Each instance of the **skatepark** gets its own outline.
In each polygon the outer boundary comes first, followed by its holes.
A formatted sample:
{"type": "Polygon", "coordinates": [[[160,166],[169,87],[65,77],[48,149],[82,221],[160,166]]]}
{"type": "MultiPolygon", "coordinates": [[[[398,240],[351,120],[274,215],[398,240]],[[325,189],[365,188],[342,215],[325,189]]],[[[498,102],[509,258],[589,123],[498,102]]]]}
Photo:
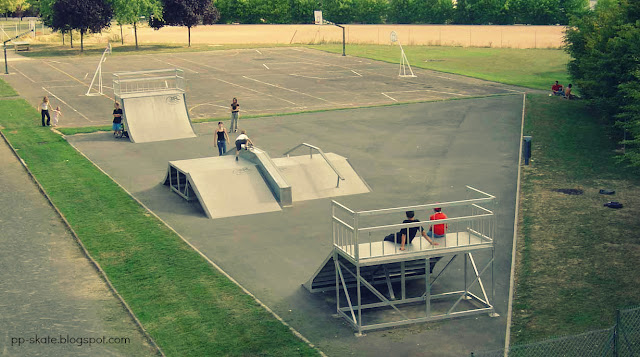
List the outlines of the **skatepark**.
{"type": "MultiPolygon", "coordinates": [[[[156,126],[132,127],[132,141],[114,139],[112,133],[104,132],[67,136],[67,141],[189,242],[328,355],[429,355],[456,356],[478,348],[500,347],[504,341],[523,99],[519,89],[458,76],[419,70],[415,79],[397,79],[397,65],[294,49],[227,51],[221,54],[182,54],[155,58],[153,62],[141,56],[130,56],[133,63],[118,63],[106,68],[115,58],[107,60],[104,70],[109,79],[114,72],[164,69],[172,65],[183,70],[188,82],[174,103],[186,113],[182,121],[193,132],[172,130],[150,138],[161,130],[156,126]],[[492,305],[499,316],[480,315],[372,331],[358,338],[346,320],[335,318],[336,294],[331,292],[312,294],[303,286],[323,264],[332,249],[331,199],[357,211],[421,205],[469,199],[467,185],[495,196],[491,209],[495,215],[493,277],[484,282],[495,287],[492,305]],[[246,115],[404,103],[408,104],[240,119],[240,128],[245,129],[257,147],[241,154],[238,163],[229,156],[218,157],[213,141],[214,123],[191,123],[191,118],[226,117],[231,97],[239,97],[246,115]],[[183,184],[172,185],[172,174],[189,181],[195,196],[188,196],[183,184]],[[269,178],[276,177],[278,172],[284,184],[271,186],[269,178]],[[320,150],[309,153],[309,145],[290,153],[303,142],[320,150]],[[290,187],[290,200],[284,198],[290,187]]],[[[110,124],[113,93],[95,97],[81,96],[86,91],[90,64],[47,63],[47,70],[26,80],[13,76],[8,81],[35,103],[44,88],[69,106],[66,126],[110,124]],[[38,93],[39,81],[48,81],[38,93]]],[[[125,115],[139,116],[169,102],[165,100],[150,104],[145,96],[124,98],[125,115]]],[[[458,260],[452,263],[431,290],[435,294],[456,285],[465,260],[458,260]]],[[[15,66],[26,73],[39,65],[26,61],[15,66]]],[[[417,218],[426,221],[432,206],[417,209],[417,218]]],[[[400,223],[405,215],[398,211],[395,217],[386,217],[385,224],[400,223]]],[[[491,251],[474,252],[477,261],[491,260],[491,251]]],[[[408,291],[424,288],[424,281],[417,280],[407,284],[408,291]]]]}

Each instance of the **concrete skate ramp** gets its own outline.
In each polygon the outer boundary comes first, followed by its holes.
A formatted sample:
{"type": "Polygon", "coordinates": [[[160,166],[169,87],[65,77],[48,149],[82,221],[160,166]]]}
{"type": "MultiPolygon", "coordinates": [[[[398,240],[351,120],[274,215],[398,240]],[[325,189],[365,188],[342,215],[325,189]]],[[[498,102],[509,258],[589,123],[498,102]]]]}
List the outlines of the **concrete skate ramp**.
{"type": "Polygon", "coordinates": [[[364,193],[370,192],[369,187],[355,171],[346,158],[333,153],[325,153],[328,159],[345,179],[340,181],[339,187],[336,187],[338,180],[337,175],[322,157],[321,155],[314,155],[311,157],[308,155],[285,157],[272,159],[287,182],[292,186],[292,201],[300,201],[331,197],[364,193]]]}
{"type": "Polygon", "coordinates": [[[217,218],[237,216],[276,211],[282,210],[254,163],[245,160],[235,161],[234,156],[223,156],[175,161],[170,161],[164,184],[170,186],[172,190],[188,200],[197,199],[208,217],[213,219],[217,218]]]}
{"type": "Polygon", "coordinates": [[[124,94],[120,97],[126,126],[129,133],[130,140],[135,143],[151,142],[196,137],[190,121],[184,92],[177,90],[169,90],[154,92],[124,94]]]}

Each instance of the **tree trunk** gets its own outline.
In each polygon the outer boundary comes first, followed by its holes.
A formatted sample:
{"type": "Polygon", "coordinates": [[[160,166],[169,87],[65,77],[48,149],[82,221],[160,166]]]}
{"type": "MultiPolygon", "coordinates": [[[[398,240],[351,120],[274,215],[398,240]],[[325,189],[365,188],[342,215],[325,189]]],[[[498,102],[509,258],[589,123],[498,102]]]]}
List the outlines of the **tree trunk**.
{"type": "Polygon", "coordinates": [[[65,43],[65,32],[63,31],[61,31],[62,37],[62,44],[64,47],[65,43]]]}
{"type": "Polygon", "coordinates": [[[72,29],[69,31],[70,35],[70,45],[72,49],[73,47],[73,29],[72,29]]]}
{"type": "Polygon", "coordinates": [[[138,47],[137,30],[137,22],[134,22],[133,25],[134,31],[135,43],[135,47],[137,51],[139,47],[138,47]]]}
{"type": "Polygon", "coordinates": [[[123,35],[123,29],[122,24],[120,24],[121,36],[121,42],[122,46],[124,44],[123,35]]]}
{"type": "Polygon", "coordinates": [[[188,26],[188,47],[190,47],[190,38],[191,40],[190,32],[191,26],[188,26]]]}
{"type": "Polygon", "coordinates": [[[83,52],[83,40],[84,30],[82,30],[80,31],[81,37],[81,52],[83,52]]]}

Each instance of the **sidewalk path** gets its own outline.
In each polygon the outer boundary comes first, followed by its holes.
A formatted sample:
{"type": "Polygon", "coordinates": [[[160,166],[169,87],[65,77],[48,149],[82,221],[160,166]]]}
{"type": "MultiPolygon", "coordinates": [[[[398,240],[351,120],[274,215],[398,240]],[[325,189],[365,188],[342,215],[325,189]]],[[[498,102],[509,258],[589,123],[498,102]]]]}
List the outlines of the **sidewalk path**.
{"type": "Polygon", "coordinates": [[[153,356],[153,351],[126,312],[84,255],[53,209],[48,203],[4,141],[0,138],[0,327],[0,356],[153,356]],[[59,338],[73,338],[129,338],[128,343],[87,344],[88,340],[63,344],[47,341],[46,337],[59,338]],[[19,338],[25,338],[20,347],[17,343],[19,338]]]}

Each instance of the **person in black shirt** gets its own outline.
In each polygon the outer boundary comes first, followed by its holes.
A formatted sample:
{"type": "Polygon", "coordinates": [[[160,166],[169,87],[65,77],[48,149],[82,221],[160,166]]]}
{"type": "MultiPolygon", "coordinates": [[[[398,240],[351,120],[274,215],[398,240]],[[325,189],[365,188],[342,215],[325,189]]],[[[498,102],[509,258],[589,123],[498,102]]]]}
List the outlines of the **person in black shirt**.
{"type": "Polygon", "coordinates": [[[230,141],[228,136],[227,131],[222,122],[218,122],[218,127],[215,132],[216,134],[215,140],[216,140],[217,147],[219,152],[219,156],[222,156],[225,152],[226,154],[226,144],[229,140],[230,141]]]}
{"type": "Polygon", "coordinates": [[[231,105],[231,117],[230,132],[234,132],[234,133],[238,131],[238,122],[239,110],[240,106],[236,98],[233,98],[231,105]]]}
{"type": "Polygon", "coordinates": [[[115,102],[114,106],[115,108],[113,111],[113,123],[112,128],[114,132],[114,135],[118,137],[122,135],[122,116],[123,112],[120,106],[119,102],[115,102]]]}
{"type": "MultiPolygon", "coordinates": [[[[416,235],[419,228],[422,236],[432,245],[439,245],[439,243],[432,241],[427,235],[422,226],[416,227],[404,228],[402,229],[394,235],[390,235],[384,238],[387,241],[391,241],[401,245],[399,250],[405,250],[406,243],[411,244],[416,235]]],[[[419,220],[414,217],[415,215],[414,211],[406,211],[406,216],[408,218],[404,220],[403,223],[410,223],[419,222],[419,220]]]]}

